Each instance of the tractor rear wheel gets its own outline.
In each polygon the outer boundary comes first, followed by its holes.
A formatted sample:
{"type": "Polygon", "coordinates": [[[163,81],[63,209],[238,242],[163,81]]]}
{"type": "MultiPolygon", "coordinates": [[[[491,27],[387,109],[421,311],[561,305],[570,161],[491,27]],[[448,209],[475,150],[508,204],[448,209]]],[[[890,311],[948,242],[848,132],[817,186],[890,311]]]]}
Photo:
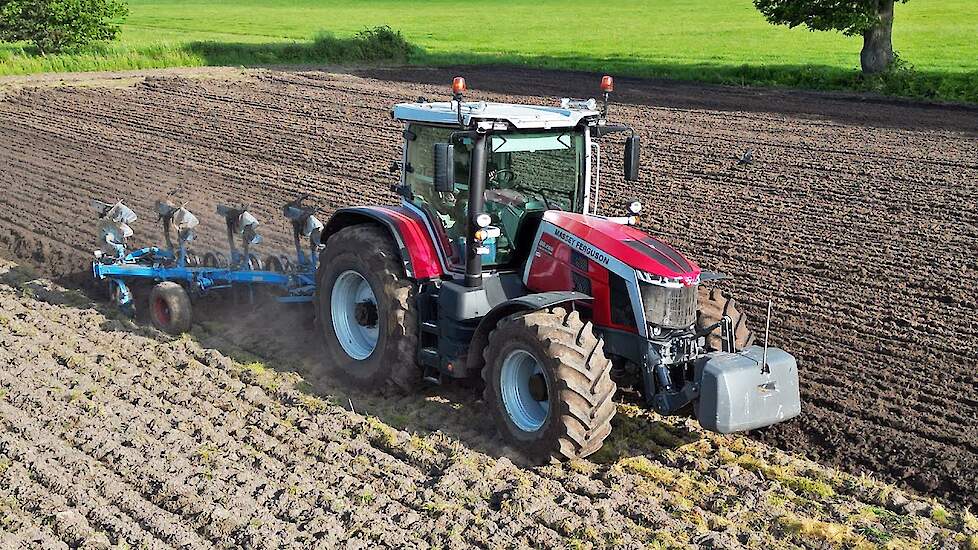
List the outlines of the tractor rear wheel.
{"type": "Polygon", "coordinates": [[[563,460],[587,456],[597,451],[611,431],[611,421],[617,409],[612,399],[617,389],[610,376],[611,363],[603,353],[601,339],[595,336],[591,323],[582,321],[576,311],[568,312],[564,308],[515,314],[501,320],[489,336],[489,343],[484,352],[486,365],[483,371],[485,384],[484,399],[491,410],[501,436],[533,462],[540,463],[553,459],[563,460]]]}
{"type": "Polygon", "coordinates": [[[316,292],[317,321],[324,339],[327,363],[339,378],[350,385],[364,389],[383,392],[391,390],[406,392],[414,391],[421,382],[421,371],[416,362],[418,326],[415,298],[418,284],[406,277],[394,243],[384,230],[376,226],[364,224],[343,228],[329,238],[326,250],[322,253],[316,292]]]}
{"type": "Polygon", "coordinates": [[[151,321],[159,330],[175,335],[189,331],[192,323],[192,306],[188,295],[182,286],[173,282],[165,281],[157,284],[152,289],[149,300],[149,309],[151,321]]]}
{"type": "MultiPolygon", "coordinates": [[[[725,315],[730,317],[734,331],[735,350],[727,351],[739,351],[753,344],[755,337],[753,331],[749,328],[747,318],[735,300],[717,289],[700,286],[698,290],[698,306],[696,326],[697,330],[703,329],[720,321],[725,315]]],[[[712,351],[722,351],[722,334],[719,328],[706,335],[706,345],[712,351]]]]}

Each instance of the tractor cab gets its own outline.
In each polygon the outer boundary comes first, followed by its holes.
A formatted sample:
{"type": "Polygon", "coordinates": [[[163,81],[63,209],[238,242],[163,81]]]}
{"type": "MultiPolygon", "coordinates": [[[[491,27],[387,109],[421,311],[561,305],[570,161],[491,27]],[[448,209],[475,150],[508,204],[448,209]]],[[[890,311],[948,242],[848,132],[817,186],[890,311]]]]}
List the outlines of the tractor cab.
{"type": "MultiPolygon", "coordinates": [[[[599,137],[615,131],[630,131],[628,127],[605,124],[603,109],[599,111],[595,100],[564,100],[556,107],[461,101],[465,83],[456,82],[453,101],[405,103],[394,106],[393,118],[405,124],[401,183],[397,188],[409,206],[429,222],[447,273],[462,275],[466,272],[466,251],[470,242],[484,271],[521,270],[529,254],[537,228],[545,212],[551,210],[590,214],[592,172],[600,169],[599,137]],[[471,237],[466,233],[472,213],[477,231],[471,237]]],[[[636,169],[630,179],[637,178],[638,137],[630,136],[625,149],[634,151],[636,169]]]]}
{"type": "MultiPolygon", "coordinates": [[[[579,128],[518,131],[494,134],[487,140],[490,150],[481,169],[485,172],[484,212],[491,219],[487,228],[495,234],[482,240],[482,262],[484,267],[496,269],[515,267],[525,256],[525,248],[545,210],[582,211],[589,178],[586,168],[587,153],[585,131],[579,128]]],[[[408,203],[420,210],[431,223],[438,236],[450,270],[460,272],[464,271],[464,250],[468,241],[465,231],[470,202],[469,197],[473,138],[455,135],[458,130],[411,121],[407,126],[406,134],[403,187],[408,203]],[[453,180],[440,189],[435,184],[435,146],[439,144],[451,144],[453,180]]],[[[505,109],[497,108],[499,116],[505,116],[505,109]]]]}

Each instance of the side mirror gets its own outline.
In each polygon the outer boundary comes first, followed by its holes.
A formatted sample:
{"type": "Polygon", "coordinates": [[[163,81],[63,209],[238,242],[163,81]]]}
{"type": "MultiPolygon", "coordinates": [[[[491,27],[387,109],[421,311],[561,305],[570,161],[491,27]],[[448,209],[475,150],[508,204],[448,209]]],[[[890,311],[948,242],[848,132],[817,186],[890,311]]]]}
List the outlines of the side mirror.
{"type": "Polygon", "coordinates": [[[639,176],[640,154],[640,138],[634,135],[627,138],[625,142],[624,161],[624,179],[627,181],[637,181],[639,176]]]}
{"type": "Polygon", "coordinates": [[[441,192],[454,192],[455,188],[454,157],[454,145],[447,143],[436,143],[434,146],[434,186],[436,191],[441,192]]]}

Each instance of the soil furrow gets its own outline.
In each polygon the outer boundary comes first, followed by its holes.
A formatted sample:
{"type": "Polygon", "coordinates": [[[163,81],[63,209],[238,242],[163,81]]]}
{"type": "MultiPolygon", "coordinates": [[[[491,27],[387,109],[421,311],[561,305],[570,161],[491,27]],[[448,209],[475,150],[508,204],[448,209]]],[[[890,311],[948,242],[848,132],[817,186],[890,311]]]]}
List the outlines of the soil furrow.
{"type": "MultiPolygon", "coordinates": [[[[602,213],[616,213],[634,195],[647,205],[642,227],[668,239],[704,267],[734,274],[723,286],[738,297],[757,323],[768,297],[775,298],[774,341],[798,356],[807,408],[801,419],[758,433],[763,440],[858,470],[870,468],[922,491],[974,505],[978,473],[978,398],[973,364],[978,360],[978,307],[972,293],[978,285],[978,266],[972,257],[978,238],[978,146],[978,111],[833,95],[688,87],[622,78],[611,117],[633,125],[643,138],[644,173],[639,183],[627,186],[620,177],[621,150],[613,144],[603,149],[602,213]],[[737,167],[736,158],[754,148],[754,164],[737,167]]],[[[200,218],[198,253],[222,246],[222,223],[212,212],[217,200],[249,203],[264,224],[261,254],[290,249],[289,237],[277,208],[297,190],[310,191],[324,206],[322,218],[342,205],[390,202],[388,164],[398,156],[400,132],[387,115],[391,102],[445,96],[450,72],[424,69],[369,69],[350,75],[311,72],[267,72],[239,83],[159,77],[127,90],[32,90],[0,102],[0,182],[0,244],[57,275],[82,270],[93,237],[89,198],[122,198],[138,210],[137,243],[156,241],[151,205],[160,193],[184,185],[183,197],[200,218]]],[[[592,75],[467,68],[473,99],[551,104],[559,97],[588,97],[594,93],[592,75]]],[[[286,353],[285,344],[261,344],[261,348],[286,353]]],[[[205,398],[189,401],[202,407],[219,405],[205,398]]],[[[307,466],[321,457],[304,455],[296,459],[307,466]]]]}

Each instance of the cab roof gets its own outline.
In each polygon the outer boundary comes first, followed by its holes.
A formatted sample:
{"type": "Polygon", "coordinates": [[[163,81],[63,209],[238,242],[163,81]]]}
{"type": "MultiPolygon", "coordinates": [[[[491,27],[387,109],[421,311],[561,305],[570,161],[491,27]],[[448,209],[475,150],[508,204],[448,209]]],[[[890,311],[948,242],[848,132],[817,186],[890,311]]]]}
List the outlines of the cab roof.
{"type": "MultiPolygon", "coordinates": [[[[493,122],[500,121],[508,123],[518,129],[575,128],[582,120],[593,118],[597,119],[602,115],[599,111],[586,108],[567,108],[487,102],[462,102],[462,120],[466,126],[483,121],[493,122]]],[[[455,102],[442,102],[399,103],[394,106],[392,113],[394,119],[403,122],[418,122],[432,124],[458,125],[458,115],[455,102]]]]}

